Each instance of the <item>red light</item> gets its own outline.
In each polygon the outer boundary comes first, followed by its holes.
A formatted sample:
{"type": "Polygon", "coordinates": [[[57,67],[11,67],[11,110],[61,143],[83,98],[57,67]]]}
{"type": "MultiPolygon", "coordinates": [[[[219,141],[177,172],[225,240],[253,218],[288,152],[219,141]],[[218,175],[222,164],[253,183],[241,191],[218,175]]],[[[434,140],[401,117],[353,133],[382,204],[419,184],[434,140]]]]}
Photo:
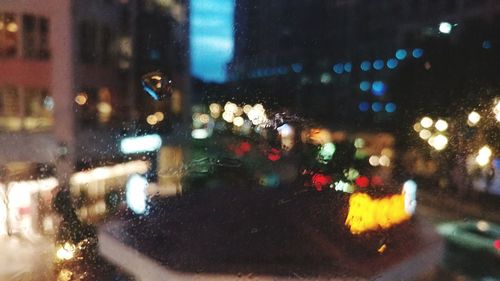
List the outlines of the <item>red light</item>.
{"type": "Polygon", "coordinates": [[[267,158],[271,161],[276,162],[274,161],[278,161],[281,157],[281,153],[278,149],[274,148],[272,148],[268,154],[267,158]]]}
{"type": "Polygon", "coordinates": [[[250,151],[251,147],[250,143],[246,141],[244,141],[240,143],[240,148],[244,153],[245,151],[245,153],[250,151]]]}
{"type": "Polygon", "coordinates": [[[371,180],[372,185],[375,186],[379,186],[383,185],[383,181],[381,177],[377,176],[373,176],[371,180]]]}
{"type": "Polygon", "coordinates": [[[494,241],[493,245],[495,249],[500,250],[500,239],[498,239],[494,241]]]}
{"type": "Polygon", "coordinates": [[[328,176],[323,174],[317,173],[318,174],[314,174],[312,178],[312,184],[317,191],[320,191],[325,187],[332,183],[332,179],[331,176],[328,176]]]}
{"type": "Polygon", "coordinates": [[[368,187],[369,183],[369,179],[365,176],[359,176],[357,179],[356,177],[355,184],[358,186],[362,188],[364,188],[368,187]]]}

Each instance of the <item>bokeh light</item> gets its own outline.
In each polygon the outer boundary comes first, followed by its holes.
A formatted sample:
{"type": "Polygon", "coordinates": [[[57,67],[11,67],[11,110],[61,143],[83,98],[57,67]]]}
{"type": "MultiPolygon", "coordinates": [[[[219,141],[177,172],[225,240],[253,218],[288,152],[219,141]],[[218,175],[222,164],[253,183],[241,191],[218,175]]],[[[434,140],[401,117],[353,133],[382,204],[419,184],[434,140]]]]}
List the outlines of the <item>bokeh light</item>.
{"type": "Polygon", "coordinates": [[[435,124],[435,127],[437,130],[442,132],[447,130],[448,126],[448,124],[445,120],[439,119],[438,119],[435,124]]]}
{"type": "Polygon", "coordinates": [[[433,124],[433,120],[429,117],[426,116],[421,119],[420,124],[423,128],[430,128],[433,124]]]}
{"type": "Polygon", "coordinates": [[[468,116],[468,125],[470,126],[474,126],[480,121],[481,117],[476,111],[472,111],[468,116]]]}

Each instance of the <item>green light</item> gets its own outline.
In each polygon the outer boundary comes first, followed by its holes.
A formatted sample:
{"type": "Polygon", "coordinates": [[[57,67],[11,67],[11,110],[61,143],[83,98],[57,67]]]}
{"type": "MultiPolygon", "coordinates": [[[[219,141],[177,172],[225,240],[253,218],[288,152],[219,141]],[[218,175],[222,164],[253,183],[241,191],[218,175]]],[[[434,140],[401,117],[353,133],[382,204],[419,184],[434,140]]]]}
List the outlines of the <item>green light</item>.
{"type": "Polygon", "coordinates": [[[353,168],[349,168],[348,170],[344,170],[344,174],[348,180],[355,180],[359,175],[359,171],[353,168]]]}
{"type": "Polygon", "coordinates": [[[334,144],[329,142],[330,143],[325,143],[321,148],[318,154],[318,159],[321,163],[325,163],[325,164],[332,159],[333,155],[335,152],[336,148],[334,144]]]}
{"type": "Polygon", "coordinates": [[[363,148],[365,144],[365,143],[364,139],[360,138],[356,138],[354,142],[354,146],[357,148],[363,148]]]}

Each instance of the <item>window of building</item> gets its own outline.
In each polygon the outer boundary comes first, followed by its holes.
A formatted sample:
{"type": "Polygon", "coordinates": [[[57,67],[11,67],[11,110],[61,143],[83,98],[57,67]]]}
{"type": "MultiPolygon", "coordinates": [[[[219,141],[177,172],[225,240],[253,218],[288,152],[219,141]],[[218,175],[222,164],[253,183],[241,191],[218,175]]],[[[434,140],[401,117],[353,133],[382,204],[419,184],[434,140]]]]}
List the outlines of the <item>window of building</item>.
{"type": "Polygon", "coordinates": [[[36,131],[45,130],[51,128],[53,124],[53,112],[54,102],[46,89],[36,88],[26,88],[26,89],[15,87],[0,87],[0,130],[14,131],[23,130],[36,131]]]}
{"type": "Polygon", "coordinates": [[[23,54],[25,58],[37,58],[44,59],[49,57],[49,23],[48,19],[42,17],[38,17],[33,15],[23,15],[22,22],[23,20],[23,31],[22,35],[23,39],[23,54]]]}
{"type": "Polygon", "coordinates": [[[24,97],[24,117],[23,123],[24,129],[29,130],[41,130],[46,129],[52,127],[53,123],[53,112],[54,102],[52,98],[48,93],[47,89],[32,88],[34,89],[26,89],[24,97]]]}
{"type": "Polygon", "coordinates": [[[8,87],[0,87],[0,129],[5,130],[20,130],[22,126],[21,117],[21,107],[18,89],[15,87],[6,86],[8,87]]]}
{"type": "Polygon", "coordinates": [[[18,24],[15,17],[12,13],[0,13],[0,57],[13,57],[17,54],[18,36],[18,24]]]}
{"type": "Polygon", "coordinates": [[[111,55],[112,32],[109,27],[92,22],[88,21],[82,21],[79,26],[79,44],[80,48],[79,53],[80,61],[84,63],[101,63],[105,64],[110,61],[111,55]]]}

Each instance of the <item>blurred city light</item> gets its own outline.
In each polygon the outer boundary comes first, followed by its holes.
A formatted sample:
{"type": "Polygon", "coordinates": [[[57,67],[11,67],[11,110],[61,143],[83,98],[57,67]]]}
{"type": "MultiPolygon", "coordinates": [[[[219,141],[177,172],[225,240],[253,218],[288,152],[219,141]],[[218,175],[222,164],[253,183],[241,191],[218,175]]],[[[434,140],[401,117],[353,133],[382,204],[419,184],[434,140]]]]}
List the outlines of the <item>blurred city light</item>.
{"type": "Polygon", "coordinates": [[[375,155],[371,155],[373,156],[370,156],[369,160],[369,164],[372,166],[379,166],[380,162],[379,164],[379,157],[375,155]]]}
{"type": "Polygon", "coordinates": [[[489,164],[490,162],[490,158],[492,154],[492,150],[487,146],[483,146],[479,151],[478,154],[475,159],[478,165],[482,167],[483,167],[489,164]]]}
{"type": "Polygon", "coordinates": [[[448,126],[448,123],[445,121],[441,119],[438,119],[435,124],[435,127],[437,130],[442,132],[447,130],[448,126]]]}
{"type": "Polygon", "coordinates": [[[228,123],[232,123],[234,118],[234,114],[233,113],[228,111],[224,111],[222,115],[223,120],[224,120],[228,123]]]}
{"type": "Polygon", "coordinates": [[[397,194],[380,199],[372,199],[367,193],[353,193],[349,200],[349,208],[347,217],[345,223],[349,228],[351,233],[356,235],[371,230],[386,229],[394,225],[404,222],[410,218],[410,214],[406,212],[405,205],[405,196],[402,194],[397,194]]]}
{"type": "Polygon", "coordinates": [[[198,129],[193,129],[191,133],[192,138],[195,139],[205,139],[209,137],[210,135],[210,133],[208,129],[204,128],[200,128],[198,129]]]}
{"type": "Polygon", "coordinates": [[[148,186],[148,183],[145,177],[136,174],[131,176],[128,181],[126,185],[126,199],[127,205],[134,213],[139,214],[144,214],[146,211],[146,205],[147,195],[146,190],[148,186]]]}
{"type": "Polygon", "coordinates": [[[371,69],[371,65],[370,61],[363,61],[360,65],[361,70],[364,71],[369,71],[371,69]]]}
{"type": "Polygon", "coordinates": [[[318,153],[318,161],[322,163],[326,163],[330,161],[332,158],[336,150],[336,148],[334,144],[330,142],[323,144],[318,153]]]}
{"type": "Polygon", "coordinates": [[[156,134],[140,136],[135,137],[125,138],[121,140],[120,147],[122,153],[129,154],[142,152],[155,151],[159,149],[162,145],[162,141],[160,136],[156,134]]]}
{"type": "Polygon", "coordinates": [[[398,60],[403,60],[405,59],[407,55],[407,51],[403,49],[398,49],[395,54],[395,55],[398,60]]]}
{"type": "Polygon", "coordinates": [[[344,70],[345,72],[350,73],[352,69],[352,65],[349,61],[348,63],[345,63],[344,66],[344,70]]]}
{"type": "Polygon", "coordinates": [[[415,181],[411,180],[407,180],[403,185],[403,189],[402,194],[404,195],[405,199],[405,209],[406,213],[412,215],[415,213],[416,209],[416,197],[417,185],[415,181]]]}
{"type": "Polygon", "coordinates": [[[359,86],[360,90],[364,91],[368,91],[371,87],[371,83],[368,81],[363,81],[361,82],[360,82],[359,86]]]}
{"type": "Polygon", "coordinates": [[[381,111],[383,107],[382,103],[378,102],[374,102],[372,105],[372,110],[375,112],[379,112],[381,111]]]}
{"type": "Polygon", "coordinates": [[[490,224],[487,222],[483,220],[481,220],[476,223],[476,227],[481,231],[485,232],[489,230],[490,228],[490,224]]]}
{"type": "Polygon", "coordinates": [[[353,193],[354,191],[354,186],[351,184],[347,182],[345,182],[341,180],[340,180],[336,182],[335,181],[334,186],[336,191],[341,191],[347,193],[353,193]]]}
{"type": "Polygon", "coordinates": [[[425,140],[429,139],[432,135],[432,134],[429,130],[425,129],[424,129],[419,132],[419,136],[420,138],[425,140]]]}
{"type": "Polygon", "coordinates": [[[433,124],[433,120],[429,117],[423,117],[420,122],[420,125],[424,128],[430,128],[433,124]]]}
{"type": "Polygon", "coordinates": [[[397,107],[396,108],[396,104],[391,102],[390,102],[386,104],[385,107],[386,112],[391,113],[395,112],[397,107]]]}
{"type": "Polygon", "coordinates": [[[376,59],[373,63],[373,67],[374,69],[379,70],[383,69],[384,65],[384,61],[379,59],[377,61],[376,59]]]}
{"type": "Polygon", "coordinates": [[[492,44],[490,40],[486,40],[482,42],[482,48],[485,49],[490,49],[492,48],[492,44]]]}
{"type": "Polygon", "coordinates": [[[420,132],[422,129],[422,128],[421,124],[417,122],[417,124],[416,122],[413,126],[413,128],[416,132],[420,132]]]}
{"type": "Polygon", "coordinates": [[[154,115],[157,119],[159,123],[160,122],[164,120],[164,115],[163,113],[158,111],[159,112],[155,112],[154,115]]]}
{"type": "Polygon", "coordinates": [[[468,116],[468,125],[470,126],[474,126],[480,121],[481,117],[476,111],[472,111],[468,116]]]}
{"type": "Polygon", "coordinates": [[[354,142],[354,146],[359,149],[364,147],[365,143],[364,139],[362,138],[356,138],[354,142]]]}
{"type": "Polygon", "coordinates": [[[390,166],[390,159],[389,157],[385,155],[381,155],[379,158],[379,163],[381,166],[388,167],[390,166]]]}
{"type": "Polygon", "coordinates": [[[452,29],[452,25],[450,23],[446,22],[441,22],[439,25],[439,30],[441,33],[448,34],[450,33],[452,29]]]}
{"type": "Polygon", "coordinates": [[[423,56],[423,49],[419,48],[415,48],[414,50],[413,48],[412,55],[415,58],[419,58],[423,56]]]}
{"type": "Polygon", "coordinates": [[[220,115],[222,111],[222,107],[221,105],[216,103],[213,103],[209,105],[209,107],[210,115],[214,118],[219,118],[220,115]]]}
{"type": "Polygon", "coordinates": [[[158,122],[158,120],[156,116],[154,115],[148,115],[146,119],[146,122],[150,125],[156,125],[158,122]]]}
{"type": "Polygon", "coordinates": [[[398,61],[396,59],[392,58],[388,60],[387,60],[386,64],[389,69],[393,69],[397,67],[398,65],[398,61]]]}
{"type": "Polygon", "coordinates": [[[339,64],[335,64],[333,67],[333,71],[337,74],[342,74],[344,70],[344,67],[342,63],[338,63],[339,64]]]}
{"type": "Polygon", "coordinates": [[[67,242],[66,242],[58,248],[56,252],[56,257],[60,260],[69,260],[73,258],[75,254],[77,248],[76,247],[73,243],[67,242]]]}
{"type": "Polygon", "coordinates": [[[88,99],[88,98],[87,94],[82,92],[83,93],[79,93],[75,98],[75,102],[79,105],[81,106],[86,104],[88,99]]]}
{"type": "Polygon", "coordinates": [[[238,116],[239,117],[234,118],[233,123],[236,127],[240,127],[243,126],[244,122],[244,119],[242,117],[238,116]]]}
{"type": "Polygon", "coordinates": [[[448,138],[445,136],[441,134],[438,134],[434,136],[430,137],[428,143],[437,150],[439,151],[445,149],[448,143],[448,138]]]}
{"type": "Polygon", "coordinates": [[[374,81],[372,84],[372,94],[376,96],[383,96],[386,91],[386,84],[381,81],[374,81]]]}
{"type": "Polygon", "coordinates": [[[368,102],[361,102],[358,106],[359,110],[363,112],[367,112],[369,110],[370,106],[368,102]]]}

